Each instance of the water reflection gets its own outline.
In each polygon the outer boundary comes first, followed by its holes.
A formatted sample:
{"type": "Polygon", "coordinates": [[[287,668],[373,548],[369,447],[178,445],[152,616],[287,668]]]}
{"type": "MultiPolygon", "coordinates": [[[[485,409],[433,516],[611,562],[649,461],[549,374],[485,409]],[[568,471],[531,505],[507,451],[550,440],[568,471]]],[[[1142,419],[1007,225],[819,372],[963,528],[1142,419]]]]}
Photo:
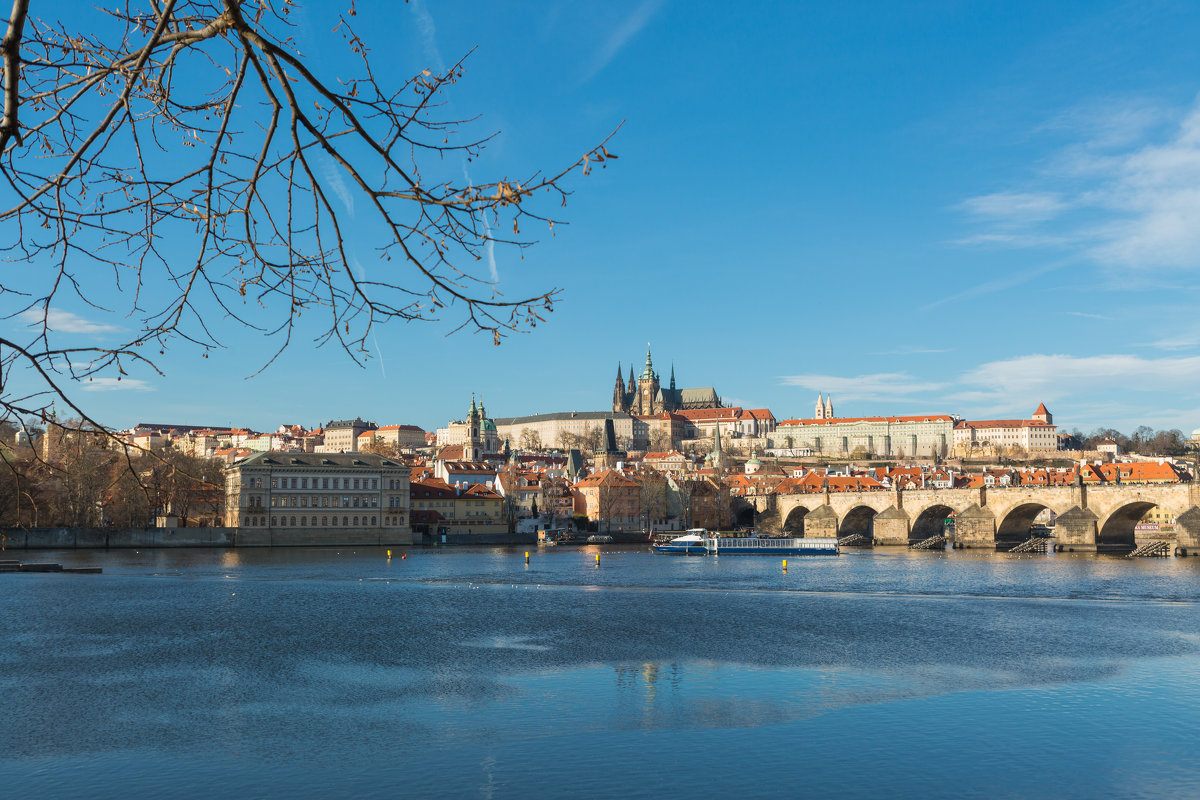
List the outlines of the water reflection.
{"type": "Polygon", "coordinates": [[[995,554],[854,553],[838,559],[798,559],[787,575],[758,559],[675,559],[629,550],[604,551],[600,570],[584,551],[538,552],[526,568],[522,548],[413,552],[403,562],[373,548],[351,550],[127,551],[55,553],[55,560],[88,559],[106,568],[99,576],[11,575],[0,598],[0,692],[17,712],[0,727],[0,785],[22,787],[21,796],[111,795],[200,796],[212,773],[259,796],[319,797],[348,792],[334,772],[353,772],[358,795],[425,794],[503,796],[618,794],[625,796],[736,793],[799,768],[814,795],[950,797],[967,785],[1007,795],[1109,796],[1151,785],[1159,796],[1187,796],[1199,790],[1190,750],[1200,734],[1200,620],[1196,560],[1138,563],[1093,556],[1031,559],[995,554]],[[961,759],[946,767],[951,779],[932,780],[897,743],[910,740],[976,741],[984,728],[993,741],[1090,743],[1039,765],[1040,784],[998,759],[961,759]],[[666,764],[654,757],[682,741],[696,748],[760,753],[754,760],[666,764]],[[1156,764],[1153,782],[1138,783],[1138,759],[1156,764]],[[853,741],[852,754],[828,746],[853,741]]]}

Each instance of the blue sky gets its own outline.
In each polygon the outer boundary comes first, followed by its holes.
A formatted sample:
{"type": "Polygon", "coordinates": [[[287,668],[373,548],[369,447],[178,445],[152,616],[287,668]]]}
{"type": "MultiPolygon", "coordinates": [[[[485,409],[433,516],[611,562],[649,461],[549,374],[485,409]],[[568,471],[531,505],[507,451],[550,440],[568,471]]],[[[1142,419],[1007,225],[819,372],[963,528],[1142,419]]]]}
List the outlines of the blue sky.
{"type": "MultiPolygon", "coordinates": [[[[1200,6],[1183,2],[722,3],[639,0],[603,3],[358,2],[378,72],[407,76],[477,49],[449,99],[454,113],[482,115],[474,130],[501,133],[470,169],[477,180],[565,166],[625,121],[610,147],[621,159],[573,182],[564,225],[522,254],[497,248],[494,270],[506,295],[560,286],[564,296],[548,322],[495,348],[486,337],[447,333],[453,325],[394,325],[378,330],[372,361],[359,368],[337,349],[299,342],[259,376],[247,379],[273,352],[272,341],[237,335],[207,360],[184,344],[170,351],[165,377],[137,373],[119,389],[74,392],[99,418],[120,428],[141,421],[248,425],[260,429],[353,416],[433,428],[461,415],[475,392],[494,416],[608,408],[617,364],[641,363],[649,341],[664,377],[673,363],[681,386],[713,385],[728,402],[771,409],[779,419],[810,415],[817,392],[832,393],[839,415],[955,413],[971,418],[1028,416],[1042,400],[1065,427],[1200,426],[1200,330],[1195,273],[1200,264],[1200,36],[1200,6]]],[[[109,341],[128,321],[65,303],[58,330],[82,343],[109,341]]],[[[320,55],[329,30],[322,3],[309,3],[300,42],[325,69],[338,63],[320,55]]]]}

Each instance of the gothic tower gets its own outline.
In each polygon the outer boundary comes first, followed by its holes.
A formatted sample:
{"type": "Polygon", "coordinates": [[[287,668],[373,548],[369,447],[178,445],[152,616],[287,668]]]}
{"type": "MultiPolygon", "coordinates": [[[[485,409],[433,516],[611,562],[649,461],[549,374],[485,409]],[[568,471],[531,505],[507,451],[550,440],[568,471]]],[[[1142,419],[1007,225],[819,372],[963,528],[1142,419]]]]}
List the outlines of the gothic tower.
{"type": "Polygon", "coordinates": [[[825,405],[824,414],[824,419],[834,419],[834,411],[832,403],[832,395],[826,397],[826,401],[825,405]]]}
{"type": "Polygon", "coordinates": [[[825,407],[823,401],[822,395],[819,393],[815,406],[814,419],[825,419],[825,407]]]}
{"type": "Polygon", "coordinates": [[[626,397],[626,386],[622,376],[620,364],[618,364],[616,380],[614,388],[613,403],[613,412],[622,413],[628,413],[628,408],[626,397]]]}

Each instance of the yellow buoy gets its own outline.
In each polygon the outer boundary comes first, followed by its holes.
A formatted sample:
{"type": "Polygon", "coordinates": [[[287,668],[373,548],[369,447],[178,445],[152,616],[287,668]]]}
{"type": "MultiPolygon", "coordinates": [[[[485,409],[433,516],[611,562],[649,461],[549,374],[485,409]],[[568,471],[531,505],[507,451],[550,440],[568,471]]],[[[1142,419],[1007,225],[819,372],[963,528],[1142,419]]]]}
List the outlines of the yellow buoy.
{"type": "Polygon", "coordinates": [[[392,552],[389,548],[389,550],[387,550],[387,557],[389,560],[392,556],[392,552]]]}
{"type": "Polygon", "coordinates": [[[528,564],[530,559],[530,556],[529,551],[525,551],[525,560],[526,564],[528,564]]]}
{"type": "Polygon", "coordinates": [[[787,560],[783,558],[782,563],[782,567],[785,572],[787,569],[787,560]]]}

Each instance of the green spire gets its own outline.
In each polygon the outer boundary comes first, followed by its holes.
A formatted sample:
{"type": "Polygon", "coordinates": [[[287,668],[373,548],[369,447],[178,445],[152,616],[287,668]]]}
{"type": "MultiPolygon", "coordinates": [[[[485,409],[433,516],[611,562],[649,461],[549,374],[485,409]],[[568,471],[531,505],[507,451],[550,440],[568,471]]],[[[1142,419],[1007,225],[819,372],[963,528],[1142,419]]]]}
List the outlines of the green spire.
{"type": "Polygon", "coordinates": [[[651,380],[654,378],[654,373],[649,342],[646,356],[645,367],[641,377],[642,379],[651,380]]]}

